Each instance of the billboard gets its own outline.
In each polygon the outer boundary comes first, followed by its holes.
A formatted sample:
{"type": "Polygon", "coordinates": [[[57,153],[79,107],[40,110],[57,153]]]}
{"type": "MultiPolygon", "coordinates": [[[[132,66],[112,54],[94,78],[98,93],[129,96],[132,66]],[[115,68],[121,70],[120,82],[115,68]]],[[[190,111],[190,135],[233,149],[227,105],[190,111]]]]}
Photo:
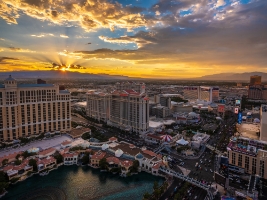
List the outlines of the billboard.
{"type": "Polygon", "coordinates": [[[225,111],[225,105],[221,104],[219,104],[217,110],[219,113],[224,113],[225,111]]]}
{"type": "Polygon", "coordinates": [[[235,108],[234,113],[237,114],[238,114],[239,110],[238,108],[235,108]]]}
{"type": "Polygon", "coordinates": [[[241,124],[242,122],[242,112],[239,112],[238,115],[238,123],[241,124]]]}
{"type": "Polygon", "coordinates": [[[241,100],[235,100],[235,104],[236,106],[240,106],[241,102],[241,100]]]}

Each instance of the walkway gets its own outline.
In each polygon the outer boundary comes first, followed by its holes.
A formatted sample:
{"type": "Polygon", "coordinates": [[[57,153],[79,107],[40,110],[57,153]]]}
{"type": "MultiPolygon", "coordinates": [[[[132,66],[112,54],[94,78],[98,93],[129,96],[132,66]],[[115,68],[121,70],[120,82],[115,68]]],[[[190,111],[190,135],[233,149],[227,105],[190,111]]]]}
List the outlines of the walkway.
{"type": "Polygon", "coordinates": [[[17,147],[19,148],[14,148],[4,149],[0,150],[0,157],[11,154],[16,152],[25,151],[33,147],[39,147],[43,149],[47,149],[51,147],[60,147],[60,144],[64,141],[68,140],[73,141],[73,139],[66,135],[60,135],[62,136],[57,136],[53,137],[50,139],[46,139],[34,141],[23,146],[17,147]]]}

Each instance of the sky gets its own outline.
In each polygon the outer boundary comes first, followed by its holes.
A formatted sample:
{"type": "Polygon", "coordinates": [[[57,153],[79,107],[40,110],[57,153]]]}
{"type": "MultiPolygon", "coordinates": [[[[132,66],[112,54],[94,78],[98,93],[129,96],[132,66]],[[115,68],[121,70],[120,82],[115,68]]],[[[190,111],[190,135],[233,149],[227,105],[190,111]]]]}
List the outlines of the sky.
{"type": "Polygon", "coordinates": [[[77,71],[83,73],[119,75],[134,77],[171,79],[190,78],[219,73],[236,73],[260,71],[264,73],[267,69],[267,0],[115,0],[0,0],[0,71],[47,70],[77,71]]]}

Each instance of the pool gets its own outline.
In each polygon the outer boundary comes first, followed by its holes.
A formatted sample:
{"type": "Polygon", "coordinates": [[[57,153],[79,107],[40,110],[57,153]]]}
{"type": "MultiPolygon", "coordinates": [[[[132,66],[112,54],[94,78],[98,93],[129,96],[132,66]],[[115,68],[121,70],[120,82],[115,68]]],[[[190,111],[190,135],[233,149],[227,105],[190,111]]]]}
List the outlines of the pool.
{"type": "Polygon", "coordinates": [[[40,148],[34,147],[29,149],[26,151],[29,153],[36,153],[40,151],[40,148]]]}

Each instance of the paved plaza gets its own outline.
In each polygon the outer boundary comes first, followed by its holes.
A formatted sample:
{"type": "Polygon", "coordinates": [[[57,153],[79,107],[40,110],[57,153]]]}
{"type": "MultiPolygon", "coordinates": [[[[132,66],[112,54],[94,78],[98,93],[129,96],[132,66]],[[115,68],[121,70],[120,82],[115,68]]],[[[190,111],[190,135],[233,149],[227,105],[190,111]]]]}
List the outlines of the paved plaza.
{"type": "Polygon", "coordinates": [[[17,148],[13,148],[5,149],[0,150],[0,157],[2,157],[6,155],[14,153],[14,152],[25,151],[31,148],[35,147],[39,147],[42,149],[47,149],[51,147],[60,147],[60,145],[63,141],[68,140],[69,140],[73,141],[74,140],[70,137],[66,135],[62,135],[62,136],[53,137],[50,139],[45,139],[37,141],[34,141],[30,143],[25,145],[17,148]]]}

